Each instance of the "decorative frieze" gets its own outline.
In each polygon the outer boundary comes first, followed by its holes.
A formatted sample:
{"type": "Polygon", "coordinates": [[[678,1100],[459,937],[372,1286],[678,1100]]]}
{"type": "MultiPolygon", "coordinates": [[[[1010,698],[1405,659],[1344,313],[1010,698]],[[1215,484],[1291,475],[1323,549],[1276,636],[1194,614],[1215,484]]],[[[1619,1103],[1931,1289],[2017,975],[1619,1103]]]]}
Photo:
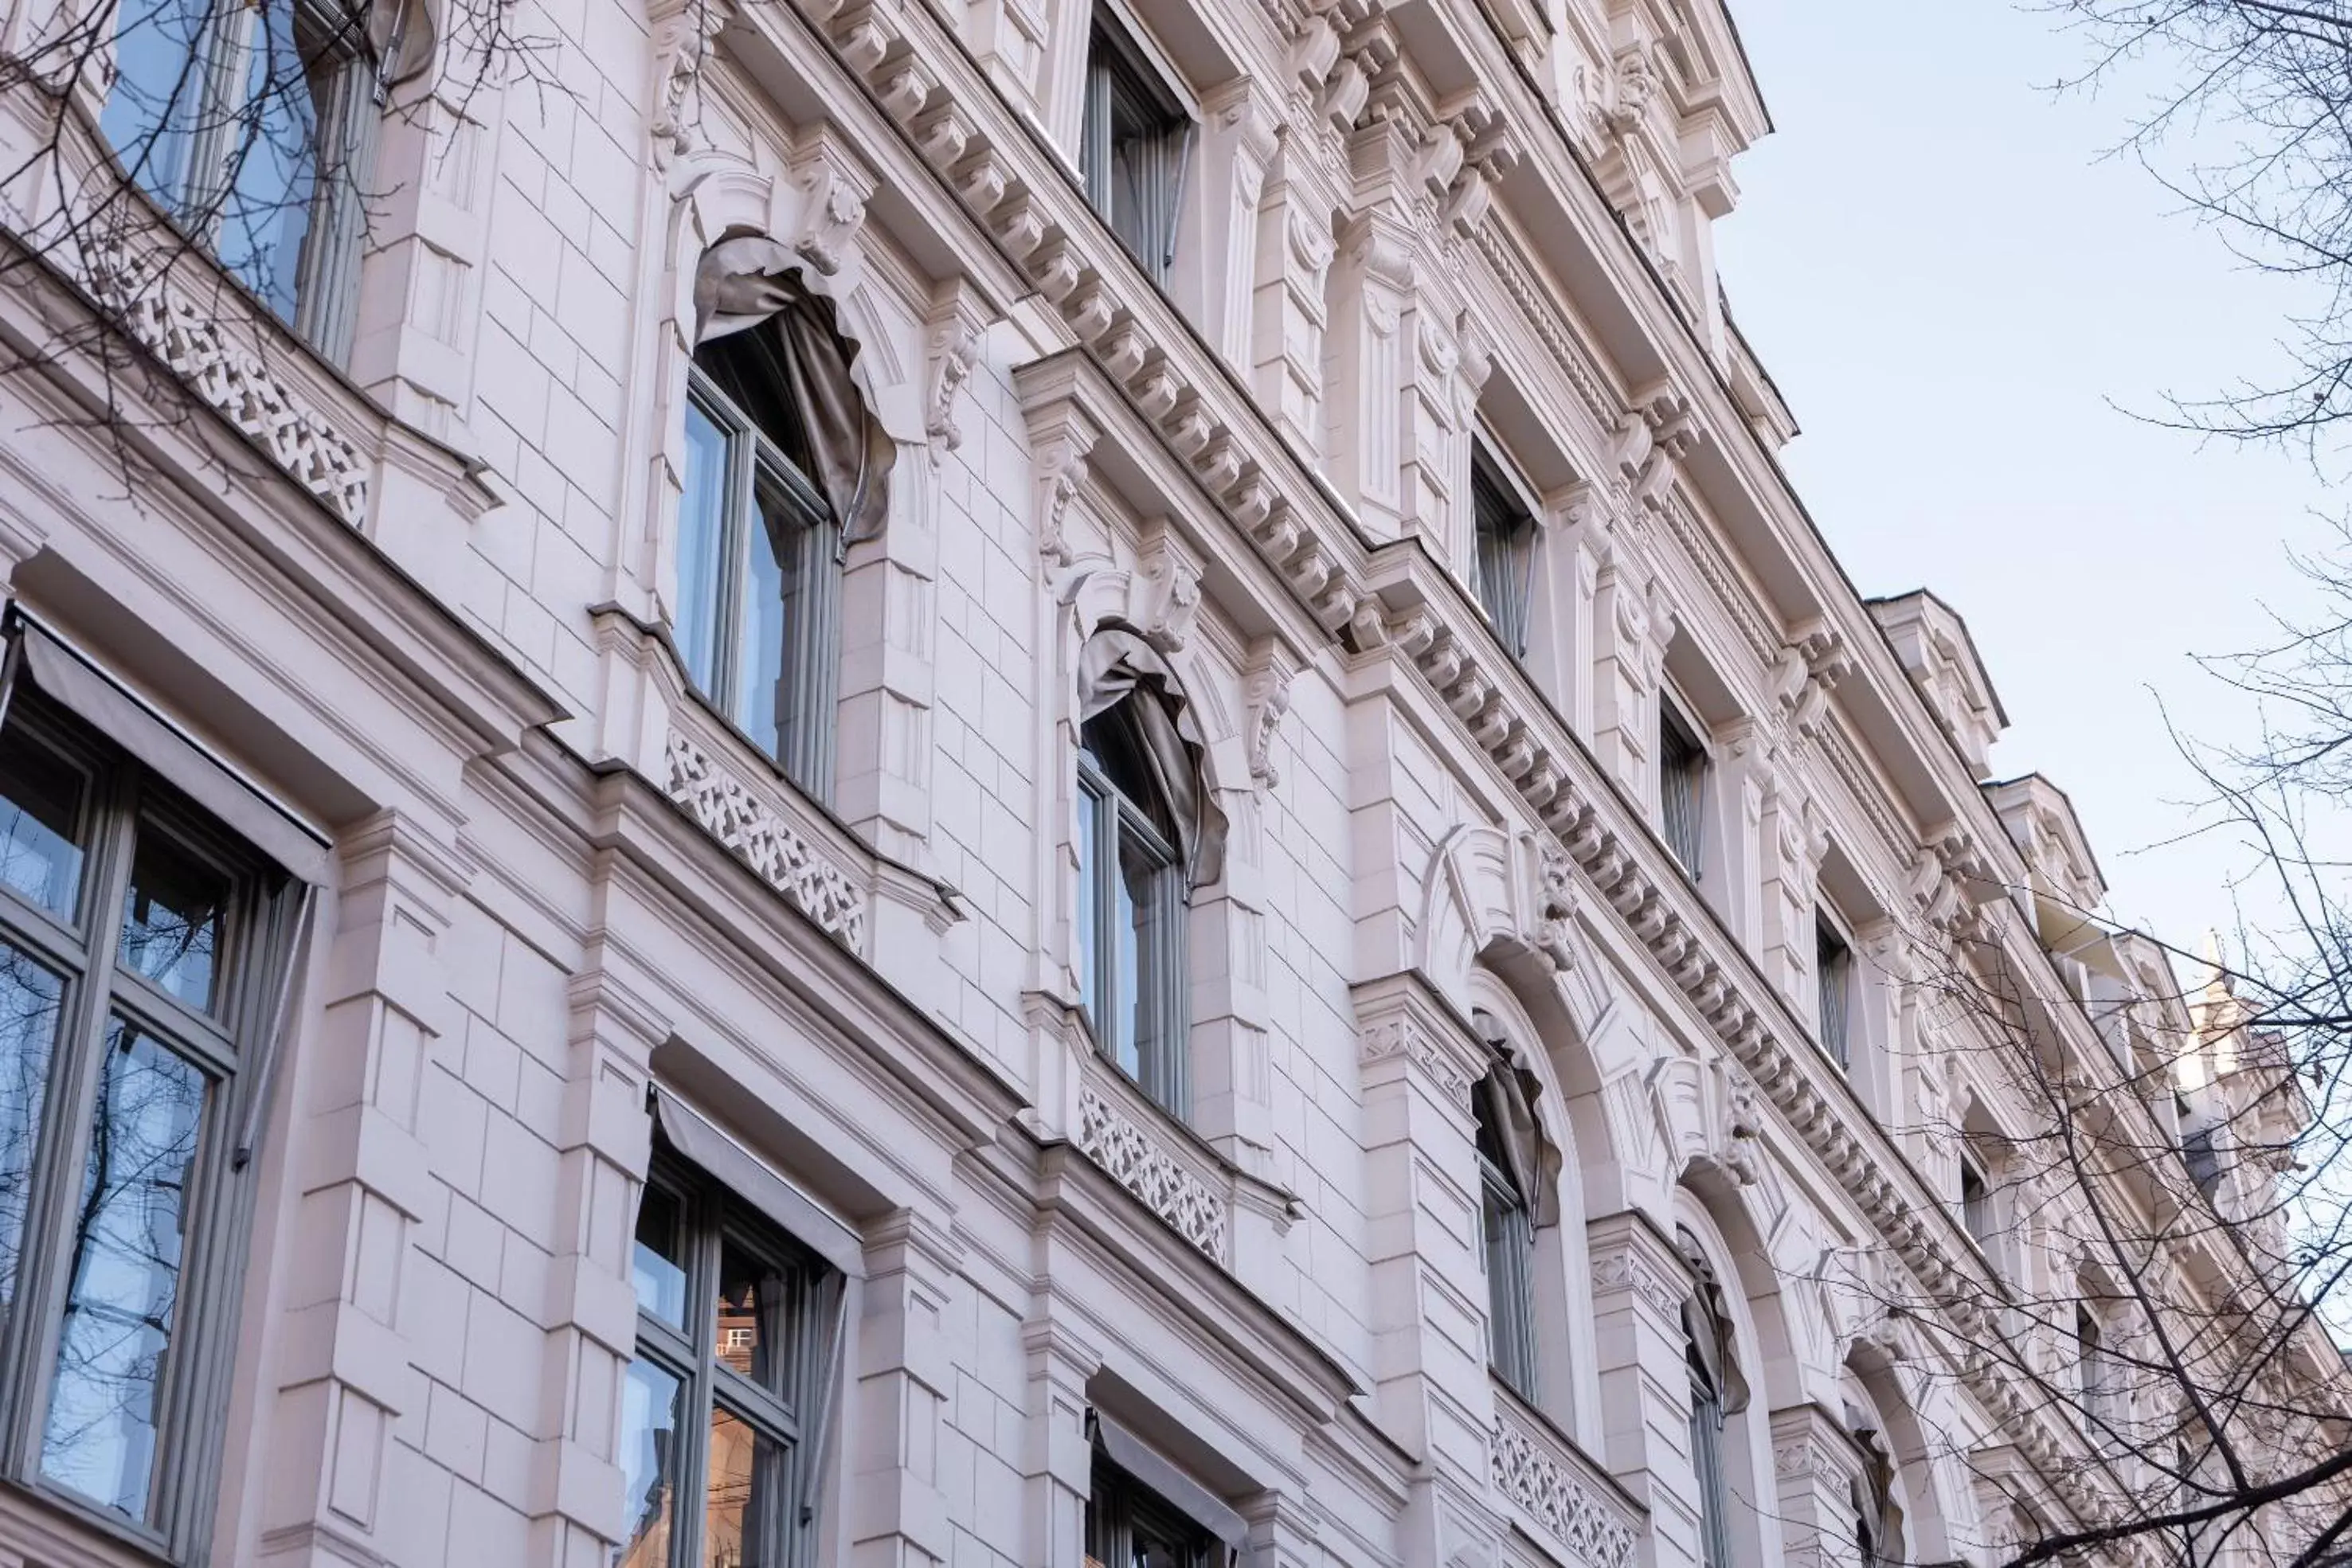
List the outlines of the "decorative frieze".
{"type": "Polygon", "coordinates": [[[192,299],[167,272],[172,261],[185,255],[182,246],[163,245],[138,254],[118,235],[87,240],[79,256],[80,280],[127,332],[180,378],[194,394],[260,445],[287,475],[352,526],[363,524],[368,511],[369,466],[357,445],[337,430],[239,337],[259,336],[227,306],[234,289],[218,282],[206,303],[192,299]]]}
{"type": "Polygon", "coordinates": [[[856,882],[792,825],[688,737],[673,728],[667,741],[666,793],[705,830],[829,934],[855,951],[863,951],[867,898],[856,882]]]}
{"type": "Polygon", "coordinates": [[[1183,1239],[1220,1265],[1227,1260],[1228,1206],[1203,1180],[1191,1171],[1142,1126],[1089,1085],[1081,1087],[1077,1148],[1174,1229],[1183,1239]]]}
{"type": "Polygon", "coordinates": [[[1360,1061],[1368,1066],[1396,1057],[1407,1057],[1430,1077],[1448,1101],[1466,1113],[1471,1110],[1472,1082],[1453,1053],[1417,1019],[1408,1014],[1383,1019],[1362,1029],[1360,1039],[1360,1061]]]}
{"type": "Polygon", "coordinates": [[[1528,1515],[1584,1568],[1627,1568],[1633,1559],[1637,1538],[1636,1521],[1622,1506],[1555,1455],[1552,1445],[1528,1428],[1515,1413],[1505,1412],[1491,1437],[1492,1481],[1499,1492],[1528,1515]]]}

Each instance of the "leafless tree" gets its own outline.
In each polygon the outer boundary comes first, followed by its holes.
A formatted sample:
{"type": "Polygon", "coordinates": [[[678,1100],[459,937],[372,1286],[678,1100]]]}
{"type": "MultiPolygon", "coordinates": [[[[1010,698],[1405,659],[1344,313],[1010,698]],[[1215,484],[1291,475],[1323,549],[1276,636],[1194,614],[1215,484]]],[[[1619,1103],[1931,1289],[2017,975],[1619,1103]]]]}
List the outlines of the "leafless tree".
{"type": "Polygon", "coordinates": [[[2042,6],[2088,47],[2084,68],[2063,85],[2091,89],[2113,85],[2129,101],[2153,78],[2160,87],[2129,123],[2121,144],[2190,210],[2211,222],[2239,256],[2256,268],[2308,283],[2308,304],[2284,328],[2282,360],[2273,371],[2252,370],[2235,384],[2174,400],[2168,417],[2193,430],[2301,444],[2315,455],[2352,411],[2352,5],[2344,0],[2042,0],[2042,6]]]}

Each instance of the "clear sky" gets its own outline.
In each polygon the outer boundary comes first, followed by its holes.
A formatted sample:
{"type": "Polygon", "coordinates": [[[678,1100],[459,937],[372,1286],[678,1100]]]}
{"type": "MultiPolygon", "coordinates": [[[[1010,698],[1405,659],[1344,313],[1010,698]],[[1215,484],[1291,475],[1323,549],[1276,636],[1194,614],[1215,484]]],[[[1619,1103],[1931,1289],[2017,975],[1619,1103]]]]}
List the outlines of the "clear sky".
{"type": "Polygon", "coordinates": [[[2012,723],[1992,760],[1998,777],[2040,770],[2071,795],[2103,864],[2116,913],[2192,946],[2206,925],[2231,925],[2226,883],[2244,857],[2218,841],[2156,849],[2182,831],[2198,785],[2166,733],[2158,698],[2182,729],[2211,741],[2246,738],[2252,713],[2189,661],[2263,642],[2267,611],[2304,603],[2284,554],[2322,536],[2314,510],[2337,505],[2301,458],[2210,443],[2140,422],[2124,410],[2161,412],[2164,392],[2205,393],[2271,367],[2294,294],[2277,280],[2251,274],[2137,162],[2109,157],[2152,81],[2085,96],[2048,90],[2081,67],[2084,47],[2040,10],[1986,0],[1731,0],[1777,130],[1735,164],[1741,204],[1717,229],[1721,277],[1738,321],[1804,428],[1782,457],[1815,519],[1865,595],[1930,587],[1966,617],[2012,723]]]}

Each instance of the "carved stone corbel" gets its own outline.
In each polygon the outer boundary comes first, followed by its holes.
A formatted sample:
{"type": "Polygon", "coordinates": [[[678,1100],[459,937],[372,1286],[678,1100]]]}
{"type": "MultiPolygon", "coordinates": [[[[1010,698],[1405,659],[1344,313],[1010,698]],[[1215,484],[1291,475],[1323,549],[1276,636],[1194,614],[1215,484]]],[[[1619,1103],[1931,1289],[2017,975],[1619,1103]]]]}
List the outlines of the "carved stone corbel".
{"type": "Polygon", "coordinates": [[[1164,532],[1140,562],[1140,577],[1145,597],[1138,620],[1146,642],[1163,654],[1180,651],[1189,643],[1202,597],[1200,570],[1181,552],[1180,549],[1164,532]]]}
{"type": "Polygon", "coordinates": [[[1036,501],[1036,534],[1040,558],[1050,567],[1068,567],[1075,556],[1066,536],[1067,510],[1087,478],[1087,456],[1100,434],[1099,425],[1072,403],[1062,402],[1032,420],[1030,428],[1036,501]]]}
{"type": "Polygon", "coordinates": [[[1290,704],[1293,675],[1278,652],[1268,642],[1259,653],[1244,685],[1246,762],[1253,781],[1260,791],[1271,791],[1279,781],[1279,773],[1272,756],[1273,742],[1290,704]]]}
{"type": "Polygon", "coordinates": [[[649,127],[656,166],[695,152],[702,142],[698,116],[689,112],[688,103],[699,90],[699,74],[733,11],[723,0],[683,0],[651,17],[654,50],[655,110],[649,127]]]}
{"type": "Polygon", "coordinates": [[[962,434],[954,413],[956,402],[971,372],[982,336],[991,320],[979,298],[967,282],[952,280],[941,287],[935,298],[926,348],[930,360],[930,389],[925,403],[925,427],[935,465],[961,444],[962,434]]]}
{"type": "Polygon", "coordinates": [[[801,222],[791,247],[816,272],[828,277],[839,273],[863,225],[866,203],[878,184],[876,176],[832,126],[820,123],[804,135],[791,162],[793,179],[807,193],[801,222]]]}

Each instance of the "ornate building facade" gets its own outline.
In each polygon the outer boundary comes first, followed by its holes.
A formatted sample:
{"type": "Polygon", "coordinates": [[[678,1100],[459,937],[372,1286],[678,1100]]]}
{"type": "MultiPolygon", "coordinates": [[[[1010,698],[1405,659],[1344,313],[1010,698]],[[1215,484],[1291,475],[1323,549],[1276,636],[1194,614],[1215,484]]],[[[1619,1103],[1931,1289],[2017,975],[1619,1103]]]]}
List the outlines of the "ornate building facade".
{"type": "MultiPolygon", "coordinates": [[[[1306,1568],[1992,1562],[2020,1531],[2112,1516],[2125,1473],[2011,1372],[1951,1349],[1989,1324],[1970,1298],[2050,1290],[2066,1250],[1994,1169],[2033,1117],[1932,978],[1968,943],[2074,1000],[2035,1025],[2089,1063],[2231,1030],[2177,1019],[2158,956],[2082,935],[2099,875],[2064,796],[2039,778],[1984,784],[2002,712],[1957,614],[1932,596],[1857,598],[1775,465],[1795,425],[1726,310],[1708,237],[1767,113],[1716,0],[379,0],[366,7],[10,0],[5,26],[0,569],[9,604],[0,778],[0,1563],[1306,1568]]],[[[2143,1110],[2227,1194],[2232,1071],[2143,1110]]],[[[2098,1339],[2034,1338],[2029,1364],[2074,1377],[2098,1339]]]]}

